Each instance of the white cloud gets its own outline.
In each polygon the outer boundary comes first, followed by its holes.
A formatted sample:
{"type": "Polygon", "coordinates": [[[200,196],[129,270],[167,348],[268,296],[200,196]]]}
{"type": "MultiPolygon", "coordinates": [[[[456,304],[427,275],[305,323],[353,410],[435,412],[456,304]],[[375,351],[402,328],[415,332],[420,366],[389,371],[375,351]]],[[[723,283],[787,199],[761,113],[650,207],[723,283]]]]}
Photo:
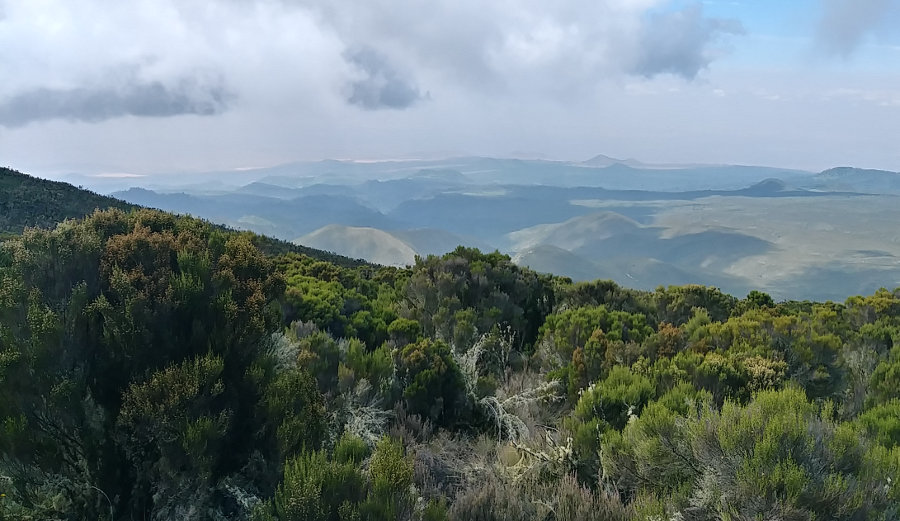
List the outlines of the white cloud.
{"type": "MultiPolygon", "coordinates": [[[[664,0],[610,0],[552,3],[535,0],[484,2],[477,0],[378,0],[278,1],[184,0],[87,1],[37,0],[10,4],[0,25],[0,61],[6,81],[0,84],[0,100],[37,99],[29,91],[54,94],[57,101],[109,92],[109,84],[124,83],[116,74],[129,70],[131,83],[157,85],[168,90],[212,76],[222,81],[219,89],[233,94],[236,103],[323,104],[348,101],[365,108],[405,108],[423,96],[418,88],[438,94],[454,88],[502,92],[571,95],[611,76],[632,73],[649,76],[667,72],[691,79],[714,59],[709,47],[719,34],[731,31],[729,24],[704,17],[699,3],[682,10],[649,16],[650,11],[667,7],[664,0]],[[658,33],[676,41],[674,47],[658,40],[658,33]]],[[[62,116],[98,120],[80,110],[57,110],[62,116]]],[[[53,111],[42,111],[34,119],[53,117],[53,111]]],[[[21,106],[16,117],[28,118],[21,106]]],[[[125,109],[121,114],[143,114],[125,109]]]]}
{"type": "Polygon", "coordinates": [[[143,172],[247,166],[329,157],[394,157],[432,151],[502,155],[511,151],[542,152],[552,157],[585,158],[600,153],[666,162],[671,160],[818,163],[822,146],[811,136],[822,136],[830,154],[839,155],[839,140],[852,128],[856,139],[871,135],[871,143],[851,151],[893,161],[897,153],[883,143],[896,132],[896,73],[871,77],[874,85],[845,85],[841,70],[831,70],[828,77],[810,78],[804,63],[786,73],[750,71],[735,81],[735,63],[724,63],[730,41],[739,46],[747,40],[729,37],[739,28],[734,21],[713,19],[696,3],[671,0],[429,0],[54,0],[0,1],[0,156],[11,166],[38,172],[71,169],[143,172]],[[819,94],[839,87],[884,92],[861,112],[847,109],[856,101],[846,96],[823,100],[819,94]],[[757,97],[756,91],[782,97],[778,104],[757,97]],[[850,120],[848,125],[822,125],[824,118],[850,120]]]}
{"type": "Polygon", "coordinates": [[[123,82],[122,74],[129,76],[128,81],[140,84],[156,84],[172,88],[187,81],[196,83],[207,77],[215,77],[243,103],[276,99],[292,104],[308,100],[312,104],[320,103],[321,96],[334,97],[337,89],[351,74],[352,68],[340,57],[345,47],[330,30],[321,27],[310,12],[273,2],[212,2],[161,0],[138,0],[131,2],[100,0],[78,2],[37,0],[8,5],[6,20],[0,21],[0,62],[4,79],[0,86],[0,102],[39,89],[64,92],[76,89],[102,91],[123,82]]]}

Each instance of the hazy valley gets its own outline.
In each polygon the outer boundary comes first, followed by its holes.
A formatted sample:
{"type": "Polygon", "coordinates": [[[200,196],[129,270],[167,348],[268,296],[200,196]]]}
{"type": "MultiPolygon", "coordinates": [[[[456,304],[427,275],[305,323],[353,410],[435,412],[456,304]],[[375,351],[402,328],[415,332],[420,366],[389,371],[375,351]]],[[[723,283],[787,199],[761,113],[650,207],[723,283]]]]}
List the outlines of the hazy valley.
{"type": "Polygon", "coordinates": [[[214,222],[385,265],[412,265],[416,255],[442,254],[462,245],[507,253],[523,266],[580,280],[609,279],[635,288],[652,289],[659,285],[695,283],[713,285],[736,295],[760,288],[778,298],[843,300],[847,296],[900,285],[900,237],[893,224],[900,221],[900,173],[844,168],[813,172],[763,167],[719,165],[651,165],[599,156],[584,162],[480,158],[380,162],[326,161],[247,170],[186,175],[162,174],[147,178],[98,178],[71,176],[72,181],[132,203],[202,217],[214,222]]]}

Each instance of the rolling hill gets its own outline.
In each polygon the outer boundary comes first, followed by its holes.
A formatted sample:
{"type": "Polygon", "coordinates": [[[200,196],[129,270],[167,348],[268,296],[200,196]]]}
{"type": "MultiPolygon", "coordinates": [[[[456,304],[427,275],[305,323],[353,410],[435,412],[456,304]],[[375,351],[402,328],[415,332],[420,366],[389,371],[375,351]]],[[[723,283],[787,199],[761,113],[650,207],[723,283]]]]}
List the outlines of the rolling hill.
{"type": "Polygon", "coordinates": [[[338,254],[354,258],[363,258],[375,263],[391,266],[404,266],[413,264],[416,256],[441,255],[449,252],[461,245],[478,248],[484,251],[492,251],[490,247],[479,241],[441,230],[431,229],[393,230],[388,231],[370,227],[353,227],[341,225],[329,225],[296,239],[294,243],[334,252],[338,254]]]}
{"type": "Polygon", "coordinates": [[[626,235],[640,234],[649,235],[654,239],[659,233],[652,229],[645,228],[635,221],[618,213],[607,211],[574,218],[561,223],[539,225],[507,234],[510,249],[515,251],[528,249],[538,245],[551,245],[567,250],[577,250],[585,247],[592,243],[626,235]]]}
{"type": "Polygon", "coordinates": [[[374,263],[391,266],[401,266],[412,265],[415,261],[416,251],[403,241],[382,230],[368,227],[352,227],[333,224],[322,228],[295,240],[294,244],[301,244],[355,258],[364,258],[374,263]]]}
{"type": "Polygon", "coordinates": [[[864,169],[845,167],[839,167],[823,171],[810,180],[810,186],[817,189],[832,191],[846,191],[883,194],[900,194],[900,173],[882,170],[864,169]]]}
{"type": "Polygon", "coordinates": [[[621,281],[622,285],[635,289],[652,290],[660,286],[704,283],[734,290],[739,293],[747,291],[746,284],[738,278],[730,277],[717,273],[695,271],[650,257],[608,257],[595,260],[555,246],[543,244],[518,252],[511,257],[516,264],[539,272],[565,276],[577,281],[608,280],[621,281]]]}

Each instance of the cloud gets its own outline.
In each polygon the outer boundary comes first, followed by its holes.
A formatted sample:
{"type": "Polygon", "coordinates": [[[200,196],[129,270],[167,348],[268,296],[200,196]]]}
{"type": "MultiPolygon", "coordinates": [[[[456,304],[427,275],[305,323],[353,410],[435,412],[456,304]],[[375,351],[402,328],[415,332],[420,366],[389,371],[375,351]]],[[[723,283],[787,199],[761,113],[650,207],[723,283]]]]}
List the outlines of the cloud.
{"type": "Polygon", "coordinates": [[[689,79],[693,79],[717,57],[711,46],[722,34],[743,34],[743,28],[738,21],[703,17],[701,4],[696,4],[679,11],[661,13],[651,15],[640,31],[640,38],[637,47],[637,57],[630,72],[649,77],[664,73],[669,73],[689,79]]]}
{"type": "Polygon", "coordinates": [[[488,2],[481,0],[369,0],[365,2],[350,0],[293,0],[292,4],[309,9],[350,48],[376,48],[390,55],[391,63],[414,72],[429,91],[458,87],[483,95],[506,96],[513,90],[541,96],[550,93],[561,99],[569,99],[588,90],[590,85],[624,75],[651,77],[663,73],[670,73],[690,80],[725,53],[714,46],[723,36],[742,32],[739,22],[707,17],[698,1],[673,10],[679,3],[669,0],[580,0],[568,2],[550,2],[531,0],[488,2]]]}
{"type": "Polygon", "coordinates": [[[194,79],[181,80],[173,85],[167,85],[158,81],[142,82],[136,79],[132,79],[118,87],[104,86],[67,88],[38,88],[17,94],[0,101],[0,125],[8,127],[19,127],[33,122],[57,119],[86,122],[98,122],[122,116],[153,117],[166,117],[182,115],[197,115],[208,116],[218,114],[224,111],[231,96],[221,83],[208,84],[194,79]]]}
{"type": "Polygon", "coordinates": [[[548,98],[570,105],[596,92],[599,84],[627,75],[650,77],[667,72],[691,80],[722,54],[714,47],[721,36],[736,32],[734,23],[707,17],[698,4],[671,12],[676,0],[573,0],[569,2],[454,0],[209,0],[189,2],[174,0],[135,0],[126,4],[101,0],[24,2],[0,2],[7,17],[0,21],[0,122],[9,127],[53,119],[98,122],[122,116],[161,117],[185,114],[218,115],[235,105],[284,117],[308,118],[310,112],[335,113],[347,107],[363,114],[378,109],[420,108],[431,93],[443,100],[478,97],[484,100],[517,99],[523,103],[548,98]],[[126,81],[107,78],[108,71],[138,62],[139,71],[126,81]],[[217,82],[183,80],[194,77],[197,70],[216,70],[217,82]]]}
{"type": "Polygon", "coordinates": [[[354,70],[340,57],[345,48],[328,27],[322,27],[309,11],[270,0],[245,1],[213,0],[182,2],[175,0],[135,0],[128,2],[44,0],[40,2],[8,2],[6,20],[0,20],[0,101],[4,126],[56,119],[99,122],[126,116],[163,118],[183,114],[218,115],[238,107],[290,116],[292,111],[330,109],[354,70]]]}
{"type": "Polygon", "coordinates": [[[368,46],[351,51],[347,51],[344,56],[347,61],[359,69],[363,77],[354,81],[350,84],[351,92],[347,98],[348,103],[370,110],[389,108],[390,109],[401,109],[408,108],[424,98],[413,81],[404,77],[389,63],[386,57],[368,46]]]}
{"type": "Polygon", "coordinates": [[[827,53],[835,56],[848,57],[859,47],[867,35],[873,32],[890,12],[897,7],[894,0],[823,0],[823,12],[818,24],[816,36],[819,47],[827,53]]]}

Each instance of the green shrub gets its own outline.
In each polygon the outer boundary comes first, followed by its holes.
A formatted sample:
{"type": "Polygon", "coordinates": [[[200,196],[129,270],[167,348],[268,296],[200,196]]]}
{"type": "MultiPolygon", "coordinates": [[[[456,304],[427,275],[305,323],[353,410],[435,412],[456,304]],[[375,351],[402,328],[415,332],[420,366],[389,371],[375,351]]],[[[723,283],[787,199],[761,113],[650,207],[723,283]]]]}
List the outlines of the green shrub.
{"type": "Polygon", "coordinates": [[[298,456],[285,463],[283,480],[277,489],[270,510],[279,521],[342,521],[358,515],[359,505],[365,496],[366,490],[365,478],[353,462],[341,463],[333,460],[329,461],[324,451],[309,451],[303,450],[298,456]]]}
{"type": "Polygon", "coordinates": [[[404,401],[409,412],[443,425],[452,425],[456,422],[465,419],[468,402],[463,377],[446,343],[426,339],[414,344],[409,344],[400,351],[397,363],[397,376],[403,391],[404,401]]]}
{"type": "Polygon", "coordinates": [[[369,494],[361,508],[362,518],[373,521],[391,521],[399,519],[408,519],[412,514],[414,506],[414,498],[411,492],[413,481],[413,464],[410,458],[405,457],[402,443],[398,440],[386,437],[379,441],[369,463],[369,470],[371,487],[369,494]]]}
{"type": "Polygon", "coordinates": [[[359,464],[369,456],[370,451],[364,440],[347,432],[345,432],[335,445],[333,457],[336,462],[341,463],[351,463],[359,464]]]}

